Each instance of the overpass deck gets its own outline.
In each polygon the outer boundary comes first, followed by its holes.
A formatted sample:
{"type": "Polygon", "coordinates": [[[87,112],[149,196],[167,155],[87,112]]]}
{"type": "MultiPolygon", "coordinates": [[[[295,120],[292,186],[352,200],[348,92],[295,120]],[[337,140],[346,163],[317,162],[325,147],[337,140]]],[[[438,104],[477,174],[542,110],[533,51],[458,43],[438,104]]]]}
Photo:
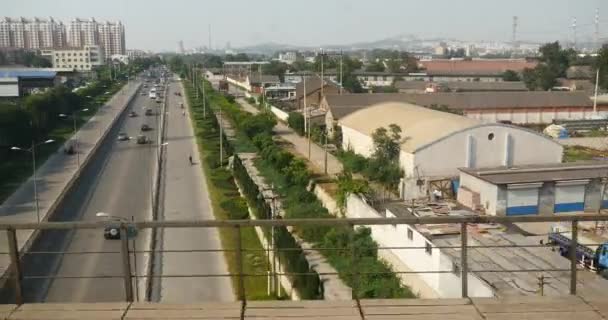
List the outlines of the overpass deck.
{"type": "Polygon", "coordinates": [[[0,305],[0,318],[5,319],[167,319],[323,319],[330,317],[334,320],[369,319],[463,320],[478,319],[493,319],[497,320],[522,319],[575,319],[579,320],[608,319],[608,296],[596,297],[573,296],[555,297],[539,297],[487,298],[441,299],[375,300],[345,301],[250,301],[244,306],[241,302],[223,303],[179,304],[141,303],[126,303],[38,304],[0,305]]]}

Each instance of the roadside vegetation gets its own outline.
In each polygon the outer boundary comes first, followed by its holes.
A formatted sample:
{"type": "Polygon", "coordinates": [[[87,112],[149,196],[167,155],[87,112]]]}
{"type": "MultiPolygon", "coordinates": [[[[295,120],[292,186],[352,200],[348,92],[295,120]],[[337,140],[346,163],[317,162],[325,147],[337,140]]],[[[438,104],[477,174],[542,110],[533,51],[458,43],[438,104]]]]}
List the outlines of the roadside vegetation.
{"type": "MultiPolygon", "coordinates": [[[[271,131],[276,122],[271,114],[263,112],[254,116],[245,112],[234,104],[228,103],[222,105],[222,110],[233,122],[234,127],[246,134],[238,139],[248,139],[253,142],[260,157],[255,164],[269,184],[273,184],[276,192],[280,194],[286,218],[333,218],[316,197],[307,187],[312,178],[304,160],[297,157],[284,149],[281,144],[273,139],[271,131]]],[[[378,247],[371,237],[369,228],[336,227],[316,227],[299,227],[294,229],[300,237],[311,243],[323,253],[345,283],[353,288],[357,296],[363,298],[411,298],[416,296],[407,288],[401,285],[399,280],[387,264],[378,258],[378,247]],[[321,250],[324,248],[332,248],[332,250],[321,250]]],[[[390,138],[389,132],[384,135],[380,134],[379,138],[390,138]]],[[[251,194],[250,198],[254,199],[258,197],[251,194]]],[[[236,142],[241,145],[250,142],[236,142]]]]}
{"type": "MultiPolygon", "coordinates": [[[[196,99],[192,84],[188,81],[183,81],[186,91],[192,121],[199,150],[202,168],[205,172],[211,203],[215,217],[219,220],[238,219],[248,219],[247,203],[240,195],[238,189],[233,180],[231,172],[224,167],[227,163],[227,156],[233,153],[233,148],[242,151],[250,150],[254,147],[243,144],[232,147],[224,135],[223,137],[224,157],[224,164],[220,164],[219,142],[220,136],[218,123],[212,111],[219,109],[221,103],[223,110],[230,107],[230,103],[219,96],[208,96],[207,107],[212,106],[204,117],[202,94],[196,99]]],[[[263,248],[253,228],[241,228],[242,249],[246,250],[242,260],[244,273],[251,275],[244,278],[246,298],[252,300],[275,299],[278,297],[267,295],[267,279],[264,275],[269,268],[263,248]]],[[[234,229],[219,228],[222,247],[226,250],[233,250],[237,247],[234,229]]],[[[235,251],[224,251],[225,256],[230,274],[238,274],[238,269],[235,251]]],[[[238,276],[231,277],[235,295],[237,294],[238,282],[238,276]]],[[[211,90],[210,86],[207,90],[211,90]]]]}
{"type": "Polygon", "coordinates": [[[581,146],[564,146],[564,151],[563,162],[587,161],[588,160],[606,160],[608,157],[608,152],[581,146]]]}
{"type": "Polygon", "coordinates": [[[143,59],[132,64],[121,72],[113,72],[111,78],[109,68],[102,68],[98,70],[98,79],[79,89],[74,91],[75,84],[70,83],[52,88],[44,92],[10,100],[0,102],[0,178],[0,203],[4,202],[32,173],[31,154],[10,149],[14,146],[26,149],[30,148],[33,142],[37,143],[50,139],[54,140],[53,143],[41,145],[36,149],[36,162],[39,167],[73,135],[74,117],[77,129],[84,124],[117,92],[125,85],[127,75],[133,75],[150,66],[155,61],[143,59]]]}

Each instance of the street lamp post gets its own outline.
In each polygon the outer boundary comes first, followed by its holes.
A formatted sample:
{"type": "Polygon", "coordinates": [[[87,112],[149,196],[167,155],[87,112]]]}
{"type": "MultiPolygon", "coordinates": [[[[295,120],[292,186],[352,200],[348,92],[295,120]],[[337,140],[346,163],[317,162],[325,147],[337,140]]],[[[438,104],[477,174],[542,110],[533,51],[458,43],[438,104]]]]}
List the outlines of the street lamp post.
{"type": "MultiPolygon", "coordinates": [[[[95,214],[97,217],[117,220],[121,222],[128,223],[129,221],[127,218],[116,216],[103,212],[99,212],[95,214]]],[[[133,258],[135,273],[137,275],[137,258],[136,254],[137,254],[136,242],[134,238],[133,238],[132,242],[133,252],[133,258]]],[[[136,300],[139,301],[139,288],[137,278],[137,276],[135,278],[135,290],[136,300]]],[[[130,222],[134,222],[134,217],[132,214],[130,222]]]]}
{"type": "MultiPolygon", "coordinates": [[[[73,120],[73,135],[75,143],[75,150],[77,157],[77,163],[78,167],[80,167],[79,146],[79,144],[77,134],[77,128],[76,117],[79,110],[74,110],[71,115],[71,116],[73,120]]],[[[61,116],[59,117],[65,118],[69,116],[68,114],[62,114],[64,113],[58,115],[61,116]]],[[[85,112],[89,110],[90,109],[86,108],[79,111],[85,112]]]]}
{"type": "Polygon", "coordinates": [[[40,217],[39,202],[37,188],[36,162],[36,155],[35,151],[36,147],[45,144],[53,143],[55,140],[49,139],[45,141],[37,144],[33,141],[30,149],[25,149],[18,147],[11,147],[11,150],[28,152],[32,154],[32,167],[33,171],[34,191],[34,199],[36,211],[37,218],[37,222],[40,223],[40,217]]]}

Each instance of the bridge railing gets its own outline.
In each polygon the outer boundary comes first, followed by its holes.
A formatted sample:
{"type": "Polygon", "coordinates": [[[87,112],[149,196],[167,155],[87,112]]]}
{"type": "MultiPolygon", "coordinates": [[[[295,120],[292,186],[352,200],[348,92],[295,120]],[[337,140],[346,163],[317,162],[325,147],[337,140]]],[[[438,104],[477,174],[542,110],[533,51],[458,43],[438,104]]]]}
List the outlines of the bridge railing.
{"type": "MultiPolygon", "coordinates": [[[[52,279],[121,278],[124,285],[124,296],[129,303],[135,300],[134,290],[136,279],[147,277],[167,278],[188,277],[192,278],[209,277],[236,277],[238,299],[246,303],[245,277],[267,277],[268,273],[248,273],[244,271],[243,264],[244,253],[256,250],[244,248],[242,238],[242,229],[256,227],[266,228],[283,227],[336,226],[355,228],[359,226],[433,225],[454,224],[460,227],[460,242],[458,246],[434,246],[439,249],[452,249],[458,251],[460,255],[456,271],[460,276],[461,297],[469,297],[469,273],[474,272],[540,272],[544,271],[557,272],[569,272],[569,294],[577,294],[577,267],[581,261],[577,255],[579,224],[585,222],[608,222],[608,215],[582,214],[584,215],[544,216],[519,216],[515,217],[493,216],[456,216],[432,217],[375,218],[299,219],[253,220],[230,220],[160,221],[84,222],[54,222],[11,224],[0,224],[0,230],[6,231],[9,252],[1,252],[10,256],[10,282],[14,291],[15,303],[20,304],[24,303],[23,280],[28,279],[52,279]],[[233,230],[235,248],[196,250],[157,250],[153,252],[235,252],[237,273],[219,274],[154,275],[137,274],[132,265],[131,254],[148,253],[152,251],[137,251],[130,245],[129,232],[134,228],[138,230],[172,228],[229,228],[233,230]],[[17,231],[26,229],[43,230],[67,230],[102,229],[109,226],[118,227],[120,231],[120,251],[116,252],[89,251],[75,252],[54,252],[61,255],[77,254],[108,253],[120,255],[122,274],[106,275],[44,275],[24,276],[22,269],[22,259],[25,254],[49,254],[49,252],[19,252],[17,244],[17,231]],[[485,248],[495,250],[502,248],[548,247],[545,243],[522,245],[469,245],[469,233],[468,226],[478,224],[499,224],[510,225],[516,223],[541,223],[539,222],[568,223],[572,234],[568,254],[570,259],[569,268],[548,270],[530,268],[509,270],[475,270],[470,268],[468,255],[471,249],[485,248]]],[[[415,270],[413,271],[395,271],[396,274],[454,273],[454,270],[415,270]]],[[[427,246],[403,246],[393,247],[379,246],[377,250],[404,249],[428,250],[427,246]]],[[[297,274],[275,271],[274,276],[293,276],[297,274]]],[[[329,250],[343,250],[343,248],[313,248],[321,252],[329,250]]],[[[349,275],[355,279],[363,274],[355,268],[351,268],[357,273],[349,275]]],[[[356,288],[353,288],[353,300],[359,301],[356,288]]],[[[349,247],[354,251],[353,239],[349,239],[350,243],[349,247]]],[[[270,248],[275,251],[288,249],[270,248]]],[[[337,273],[329,273],[325,275],[337,275],[337,273]]]]}

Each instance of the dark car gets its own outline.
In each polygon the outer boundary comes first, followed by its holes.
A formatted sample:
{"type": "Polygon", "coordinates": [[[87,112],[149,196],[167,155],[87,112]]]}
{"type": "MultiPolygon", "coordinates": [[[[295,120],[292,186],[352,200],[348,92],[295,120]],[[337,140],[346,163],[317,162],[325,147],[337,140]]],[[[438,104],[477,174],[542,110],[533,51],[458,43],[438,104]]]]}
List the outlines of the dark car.
{"type": "Polygon", "coordinates": [[[117,226],[106,226],[104,229],[104,238],[107,239],[120,239],[120,228],[117,226]]]}
{"type": "Polygon", "coordinates": [[[141,129],[141,131],[147,131],[151,130],[151,127],[150,126],[146,124],[142,124],[141,129]]]}
{"type": "Polygon", "coordinates": [[[153,115],[152,109],[148,108],[147,110],[146,108],[145,114],[146,116],[150,116],[153,115]]]}
{"type": "Polygon", "coordinates": [[[132,111],[129,113],[129,117],[137,117],[137,113],[134,111],[132,111]]]}
{"type": "Polygon", "coordinates": [[[137,144],[147,144],[148,142],[148,138],[144,135],[139,135],[137,138],[137,144]]]}
{"type": "Polygon", "coordinates": [[[125,141],[129,140],[129,136],[125,133],[124,132],[120,132],[118,135],[118,140],[121,141],[125,141]]]}

